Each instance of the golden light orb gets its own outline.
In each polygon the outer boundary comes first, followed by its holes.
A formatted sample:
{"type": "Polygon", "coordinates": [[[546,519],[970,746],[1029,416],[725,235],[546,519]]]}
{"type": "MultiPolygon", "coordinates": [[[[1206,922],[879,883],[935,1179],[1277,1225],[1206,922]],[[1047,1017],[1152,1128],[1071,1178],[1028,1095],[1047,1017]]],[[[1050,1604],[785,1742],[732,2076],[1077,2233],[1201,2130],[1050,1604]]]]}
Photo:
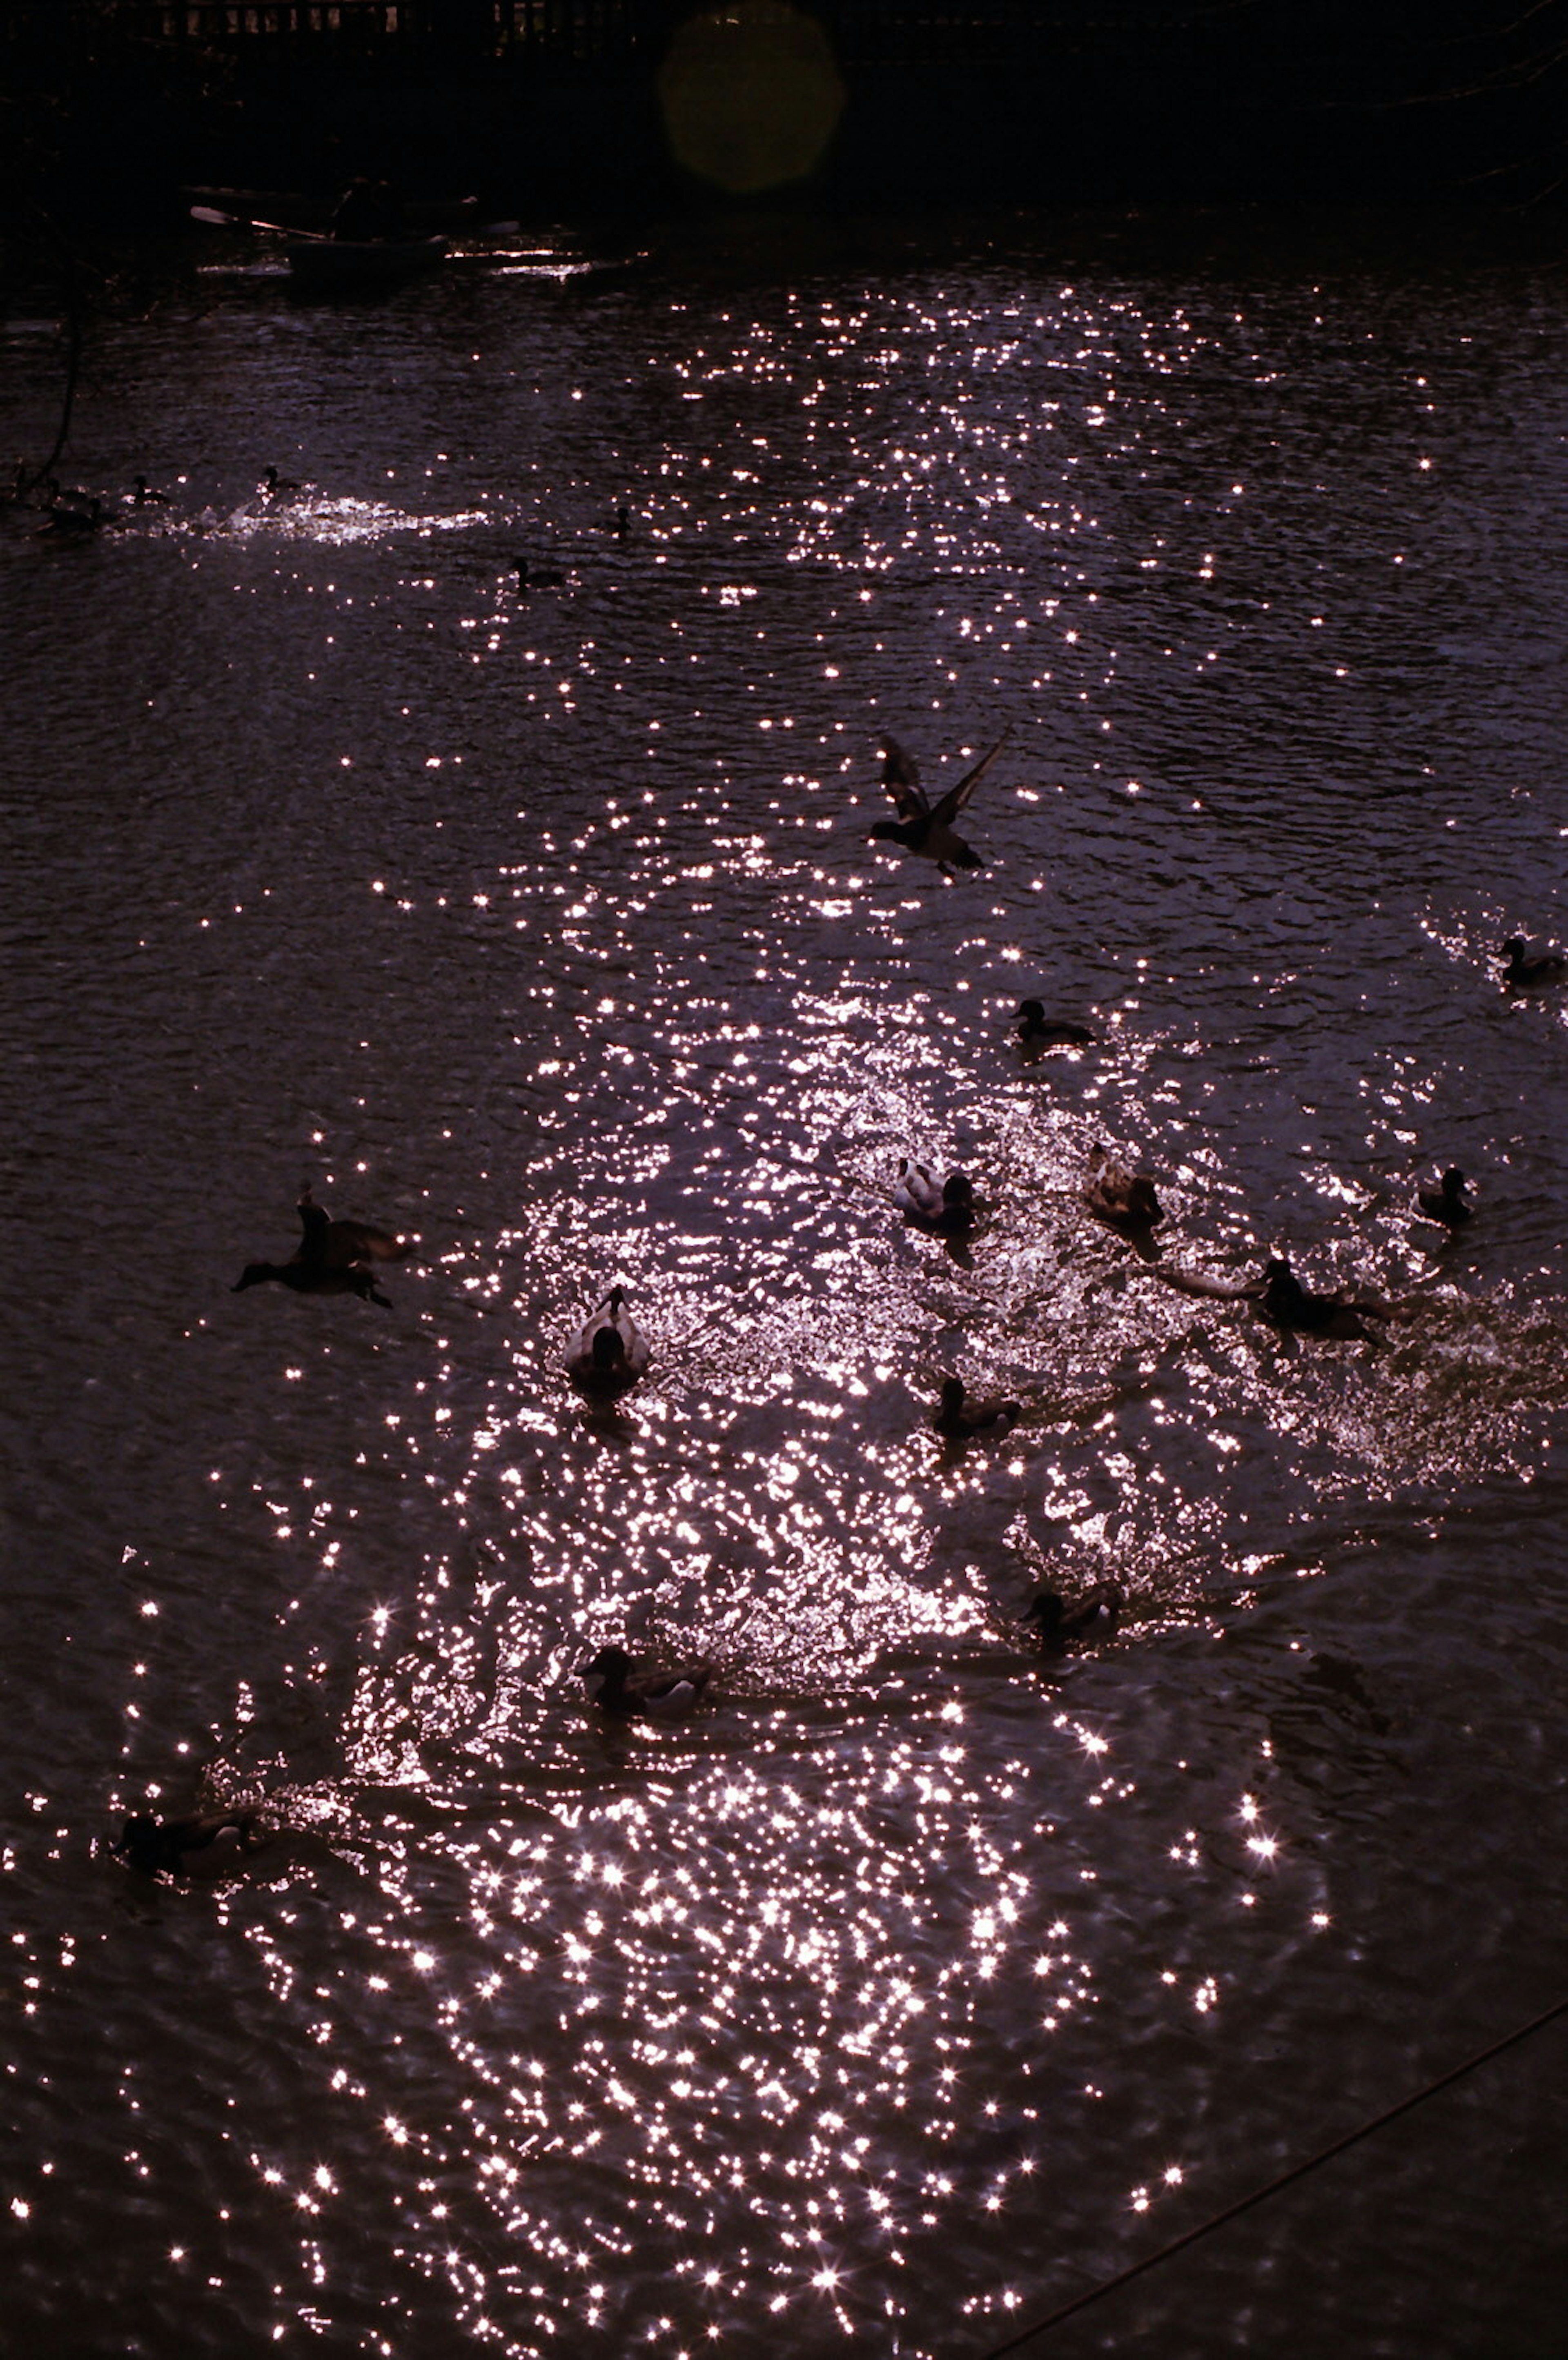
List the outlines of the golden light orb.
{"type": "Polygon", "coordinates": [[[733,0],[688,18],[677,30],[656,82],[671,148],[684,167],[734,194],[754,193],[810,174],[822,158],[844,105],[845,91],[827,33],[815,19],[780,0],[733,0]]]}

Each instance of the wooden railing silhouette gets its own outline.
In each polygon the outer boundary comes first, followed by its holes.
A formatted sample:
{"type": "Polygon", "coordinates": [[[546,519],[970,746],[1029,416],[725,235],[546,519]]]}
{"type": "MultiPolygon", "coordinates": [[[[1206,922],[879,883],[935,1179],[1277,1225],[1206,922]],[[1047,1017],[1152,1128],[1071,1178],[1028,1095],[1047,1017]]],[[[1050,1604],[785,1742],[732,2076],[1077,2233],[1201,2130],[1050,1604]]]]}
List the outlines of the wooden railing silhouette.
{"type": "MultiPolygon", "coordinates": [[[[0,0],[0,46],[82,51],[125,45],[267,56],[377,59],[456,53],[476,60],[521,54],[587,61],[662,56],[674,26],[714,0],[0,0]]],[[[1270,0],[795,0],[826,26],[841,58],[912,63],[960,62],[1111,42],[1168,38],[1198,17],[1246,17],[1270,0]]]]}

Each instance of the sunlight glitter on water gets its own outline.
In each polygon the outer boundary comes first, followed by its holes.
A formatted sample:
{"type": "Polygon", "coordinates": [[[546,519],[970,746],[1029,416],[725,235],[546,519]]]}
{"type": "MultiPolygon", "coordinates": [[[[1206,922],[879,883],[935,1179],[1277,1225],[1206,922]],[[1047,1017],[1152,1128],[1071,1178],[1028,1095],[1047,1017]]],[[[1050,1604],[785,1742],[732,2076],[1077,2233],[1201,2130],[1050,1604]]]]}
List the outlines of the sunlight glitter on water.
{"type": "MultiPolygon", "coordinates": [[[[1215,2175],[1216,2141],[1277,2142],[1279,2027],[1355,2018],[1370,1883],[1400,1871],[1406,1707],[1282,1621],[1373,1537],[1411,1585],[1464,1486],[1512,1502],[1563,1402],[1562,1257],[1536,1063],[1562,1012],[1504,1000],[1493,952],[1535,879],[1527,813],[1497,881],[1431,796],[1370,792],[1371,770],[1431,774],[1388,667],[1387,490],[1414,399],[1398,373],[1346,378],[1288,287],[1237,318],[1223,290],[1081,284],[984,265],[866,287],[640,293],[546,323],[499,286],[440,322],[215,322],[313,486],[233,525],[220,600],[198,534],[126,532],[70,577],[101,664],[50,702],[48,772],[114,879],[23,852],[49,1084],[16,1127],[73,1224],[124,1241],[112,1349],[138,1377],[106,1412],[100,1306],[70,1292],[77,1227],[30,1264],[64,1276],[26,1369],[71,1368],[25,1480],[46,1493],[73,1624],[36,1686],[72,1733],[7,1859],[40,1923],[15,1944],[29,2027],[89,2153],[68,2202],[43,2130],[17,2215],[38,2237],[74,2202],[158,2226],[147,2276],[202,2353],[231,2349],[239,2296],[196,2315],[192,2288],[231,2273],[266,2333],[361,2333],[411,2360],[428,2349],[942,2353],[986,2337],[1058,2263],[1120,2259],[1119,2223],[1215,2175]],[[291,1831],[243,1885],[120,1899],[109,1863],[65,1883],[102,1816],[107,1760],[115,1806],[263,1803],[291,1831]],[[334,1212],[421,1233],[379,1306],[203,1294],[283,1243],[304,1172],[334,1212]],[[965,818],[988,867],[953,886],[868,835],[886,811],[875,741],[894,731],[938,792],[1006,728],[1006,753],[965,818]],[[1401,1312],[1380,1345],[1310,1343],[1168,1276],[1239,1286],[1283,1247],[1310,1280],[1385,1290],[1401,1312]],[[577,1668],[603,1643],[716,1667],[713,1707],[689,1724],[623,1726],[589,1714],[577,1668]],[[567,1388],[568,1339],[616,1282],[653,1351],[648,1378],[608,1413],[567,1388]],[[1410,1186],[1453,1137],[1505,1214],[1475,1245],[1414,1235],[1410,1186]],[[1039,1655],[1018,1621],[1036,1583],[1078,1596],[1111,1580],[1127,1594],[1123,1633],[1090,1658],[1039,1655]],[[1081,1190],[1098,1141],[1157,1177],[1168,1223],[1150,1259],[1090,1217],[1081,1190]],[[906,1229],[891,1201],[901,1158],[973,1174],[981,1212],[967,1242],[906,1229]],[[1004,1446],[948,1449],[929,1429],[942,1380],[1022,1404],[1004,1446]],[[202,650],[201,698],[154,667],[110,569],[168,565],[142,592],[172,645],[202,650]],[[1036,1057],[1012,1032],[1032,992],[1095,1039],[1036,1057]],[[365,352],[442,398],[370,404],[365,352]],[[524,599],[503,568],[518,542],[564,577],[524,599]],[[605,531],[611,495],[637,508],[626,547],[605,531]]],[[[237,448],[198,497],[227,516],[258,454],[237,448]]],[[[52,588],[30,546],[17,559],[24,620],[52,588]]]]}

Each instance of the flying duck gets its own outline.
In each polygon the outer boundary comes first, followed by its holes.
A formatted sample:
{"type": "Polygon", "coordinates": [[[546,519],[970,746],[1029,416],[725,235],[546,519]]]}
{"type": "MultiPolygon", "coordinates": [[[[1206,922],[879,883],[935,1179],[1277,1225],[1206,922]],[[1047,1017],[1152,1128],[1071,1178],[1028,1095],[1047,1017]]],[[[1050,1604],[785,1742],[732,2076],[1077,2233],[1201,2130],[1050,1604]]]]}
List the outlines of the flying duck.
{"type": "Polygon", "coordinates": [[[1089,1591],[1077,1606],[1069,1610],[1060,1594],[1045,1586],[1036,1591],[1019,1619],[1027,1626],[1032,1626],[1045,1648],[1055,1653],[1077,1643],[1111,1637],[1117,1627],[1124,1601],[1123,1592],[1113,1584],[1108,1584],[1089,1591]]]}
{"type": "Polygon", "coordinates": [[[1419,1187],[1417,1207],[1423,1217],[1455,1231],[1473,1218],[1474,1207],[1465,1201],[1464,1191],[1467,1185],[1464,1175],[1454,1167],[1443,1173],[1437,1187],[1419,1187]]]}
{"type": "Polygon", "coordinates": [[[1082,1191],[1084,1205],[1098,1218],[1129,1236],[1146,1235],[1164,1218],[1153,1181],[1146,1175],[1133,1174],[1113,1161],[1102,1142],[1091,1150],[1089,1176],[1082,1191]]]}
{"type": "Polygon", "coordinates": [[[578,1334],[565,1365],[569,1380],[585,1393],[611,1399],[636,1384],[648,1369],[652,1350],[624,1309],[624,1292],[618,1284],[578,1334]]]}
{"type": "Polygon", "coordinates": [[[147,1814],[127,1818],[113,1851],[125,1857],[132,1867],[147,1874],[216,1876],[224,1874],[271,1841],[271,1834],[252,1812],[239,1811],[163,1820],[147,1814]]]}
{"type": "Polygon", "coordinates": [[[606,1645],[576,1671],[587,1688],[589,1699],[602,1711],[621,1716],[672,1720],[685,1718],[701,1703],[714,1667],[706,1662],[675,1671],[633,1670],[630,1657],[620,1646],[606,1645]]]}
{"type": "Polygon", "coordinates": [[[1017,1012],[1016,1037],[1025,1048],[1062,1045],[1082,1045],[1091,1043],[1094,1036],[1088,1029],[1075,1023],[1047,1018],[1043,1003],[1033,998],[1021,1003],[1017,1012]]]}
{"type": "Polygon", "coordinates": [[[300,1248],[286,1264],[249,1263],[231,1292],[273,1280],[298,1293],[338,1294],[347,1292],[390,1308],[390,1300],[378,1290],[371,1263],[404,1260],[414,1251],[411,1241],[355,1220],[331,1220],[324,1209],[316,1205],[308,1185],[298,1201],[302,1234],[300,1248]]]}
{"type": "Polygon", "coordinates": [[[960,1442],[974,1439],[999,1440],[1006,1436],[1023,1415],[1023,1406],[1018,1401],[993,1399],[976,1401],[968,1399],[962,1380],[951,1375],[943,1383],[940,1404],[932,1420],[933,1430],[949,1441],[960,1442]]]}
{"type": "Polygon", "coordinates": [[[1266,1263],[1258,1305],[1264,1316],[1282,1329],[1309,1335],[1354,1339],[1370,1339],[1375,1333],[1365,1326],[1364,1314],[1385,1319],[1388,1315],[1387,1307],[1373,1301],[1310,1293],[1300,1285],[1285,1257],[1275,1257],[1266,1263]]]}
{"type": "Polygon", "coordinates": [[[907,1222],[938,1234],[956,1237],[972,1227],[975,1216],[972,1181],[961,1171],[952,1173],[939,1185],[927,1168],[902,1158],[893,1200],[907,1222]]]}
{"type": "Polygon", "coordinates": [[[1504,941],[1500,948],[1508,962],[1503,976],[1504,986],[1514,988],[1530,988],[1555,984],[1568,977],[1568,956],[1554,950],[1530,954],[1524,937],[1515,935],[1504,941]]]}
{"type": "Polygon", "coordinates": [[[876,823],[870,832],[873,840],[894,843],[936,860],[944,876],[950,879],[956,869],[979,869],[983,863],[970,845],[953,832],[953,823],[970,799],[980,781],[1002,749],[1003,738],[933,807],[920,784],[915,761],[891,736],[880,739],[883,759],[882,783],[892,797],[898,818],[876,823]]]}

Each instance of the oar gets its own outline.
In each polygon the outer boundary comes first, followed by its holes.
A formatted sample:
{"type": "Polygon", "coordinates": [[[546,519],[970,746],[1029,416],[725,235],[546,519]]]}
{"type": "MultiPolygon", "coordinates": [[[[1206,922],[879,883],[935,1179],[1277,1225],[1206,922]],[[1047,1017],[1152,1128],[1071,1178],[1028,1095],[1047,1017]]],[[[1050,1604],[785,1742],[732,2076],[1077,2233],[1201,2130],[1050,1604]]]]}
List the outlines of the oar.
{"type": "Polygon", "coordinates": [[[192,218],[207,225],[251,228],[296,239],[318,242],[334,242],[327,233],[295,228],[249,216],[238,216],[214,207],[196,205],[190,208],[192,218]]]}

